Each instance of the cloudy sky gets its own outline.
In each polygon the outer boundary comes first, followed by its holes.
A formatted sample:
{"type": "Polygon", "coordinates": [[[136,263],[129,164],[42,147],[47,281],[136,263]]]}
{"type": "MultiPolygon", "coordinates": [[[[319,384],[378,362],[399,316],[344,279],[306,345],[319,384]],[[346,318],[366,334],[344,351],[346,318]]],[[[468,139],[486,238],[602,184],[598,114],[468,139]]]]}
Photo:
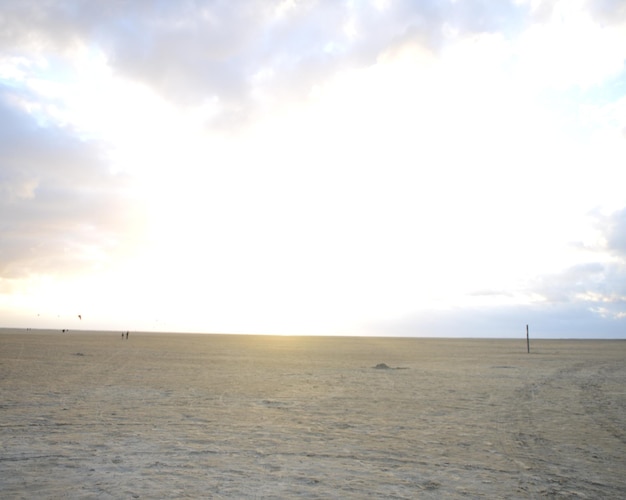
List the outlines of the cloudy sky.
{"type": "Polygon", "coordinates": [[[524,336],[527,322],[536,337],[626,337],[626,4],[620,0],[361,0],[182,0],[177,2],[138,0],[3,0],[0,13],[0,326],[21,327],[307,334],[524,336]]]}

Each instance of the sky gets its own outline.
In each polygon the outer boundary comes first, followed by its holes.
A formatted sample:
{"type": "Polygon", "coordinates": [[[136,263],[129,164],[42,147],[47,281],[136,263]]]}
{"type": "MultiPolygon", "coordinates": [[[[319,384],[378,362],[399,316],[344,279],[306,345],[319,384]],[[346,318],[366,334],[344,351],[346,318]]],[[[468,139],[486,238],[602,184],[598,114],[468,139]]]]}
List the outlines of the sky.
{"type": "Polygon", "coordinates": [[[178,2],[138,0],[4,0],[0,6],[0,327],[293,334],[419,336],[524,337],[526,323],[535,337],[626,338],[626,3],[620,0],[360,0],[182,0],[178,2]]]}

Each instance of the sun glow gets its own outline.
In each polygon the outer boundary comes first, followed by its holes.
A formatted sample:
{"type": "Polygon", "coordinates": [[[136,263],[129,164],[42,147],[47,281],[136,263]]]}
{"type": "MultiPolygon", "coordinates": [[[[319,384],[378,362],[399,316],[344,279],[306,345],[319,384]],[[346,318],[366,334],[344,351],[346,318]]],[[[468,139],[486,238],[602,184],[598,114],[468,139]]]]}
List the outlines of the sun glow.
{"type": "MultiPolygon", "coordinates": [[[[461,80],[465,66],[454,63],[460,56],[470,67],[474,62],[462,47],[438,63],[420,49],[408,47],[386,56],[368,69],[346,71],[322,87],[309,100],[258,118],[256,123],[231,136],[216,136],[197,127],[199,113],[175,109],[140,88],[117,81],[111,98],[126,114],[125,126],[119,129],[112,110],[100,124],[115,145],[116,166],[140,178],[151,221],[142,257],[124,267],[116,279],[106,278],[100,292],[108,296],[122,279],[132,283],[142,297],[144,315],[164,324],[177,322],[191,329],[207,324],[213,330],[247,331],[267,324],[270,334],[299,329],[308,334],[330,327],[347,330],[357,327],[354,318],[377,320],[393,317],[408,309],[438,308],[443,304],[476,303],[475,290],[510,290],[506,300],[512,300],[531,275],[556,264],[565,265],[563,235],[539,224],[550,198],[524,203],[527,191],[543,173],[536,165],[537,147],[543,156],[555,154],[554,146],[543,139],[551,123],[545,116],[537,128],[538,112],[523,93],[515,103],[498,80],[508,75],[484,71],[482,80],[461,80]],[[511,149],[520,149],[513,161],[526,165],[526,178],[507,179],[501,161],[511,149]],[[535,239],[554,240],[551,254],[535,249],[535,239]],[[494,208],[507,201],[507,212],[494,208]]],[[[502,58],[503,49],[493,50],[486,40],[486,52],[472,52],[482,59],[502,58]]],[[[116,307],[123,307],[132,294],[125,293],[116,307]]]]}
{"type": "MultiPolygon", "coordinates": [[[[623,207],[623,183],[617,182],[626,163],[624,98],[616,98],[624,57],[624,29],[617,21],[602,26],[586,2],[552,2],[543,17],[535,1],[528,19],[511,10],[515,32],[493,12],[484,13],[497,28],[481,31],[479,20],[452,3],[436,8],[448,14],[440,18],[421,6],[401,8],[387,1],[331,7],[285,0],[256,16],[243,15],[236,6],[222,20],[242,29],[207,34],[193,26],[220,21],[221,6],[196,10],[197,23],[173,6],[150,14],[161,21],[152,26],[129,14],[146,39],[128,39],[116,26],[102,31],[120,43],[77,30],[74,42],[36,48],[22,40],[24,56],[0,57],[0,74],[10,100],[6,122],[23,144],[38,144],[41,154],[9,144],[16,152],[0,207],[18,211],[0,285],[11,292],[0,297],[5,310],[37,309],[62,321],[83,311],[83,324],[135,329],[277,333],[348,333],[425,311],[535,303],[548,295],[536,287],[540,277],[558,274],[593,258],[597,264],[612,262],[606,229],[595,226],[623,207]],[[135,42],[141,42],[137,53],[122,54],[119,48],[135,42]],[[181,19],[170,25],[162,13],[171,8],[181,19]],[[344,16],[334,24],[325,22],[345,6],[344,16]],[[375,15],[385,29],[369,33],[375,15]],[[133,324],[120,325],[115,318],[132,318],[133,324]]],[[[587,290],[573,297],[580,302],[594,302],[587,290]]]]}

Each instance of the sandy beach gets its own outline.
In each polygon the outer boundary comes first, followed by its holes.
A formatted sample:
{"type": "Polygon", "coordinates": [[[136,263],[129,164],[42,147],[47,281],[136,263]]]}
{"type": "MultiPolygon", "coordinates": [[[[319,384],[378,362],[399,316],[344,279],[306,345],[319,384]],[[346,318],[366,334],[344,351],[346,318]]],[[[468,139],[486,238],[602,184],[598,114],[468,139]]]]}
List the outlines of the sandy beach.
{"type": "Polygon", "coordinates": [[[407,498],[626,498],[626,341],[534,340],[527,355],[525,340],[352,338],[149,334],[131,332],[128,341],[117,332],[31,332],[0,329],[0,497],[5,498],[407,498]],[[384,362],[390,369],[373,368],[384,362]]]}

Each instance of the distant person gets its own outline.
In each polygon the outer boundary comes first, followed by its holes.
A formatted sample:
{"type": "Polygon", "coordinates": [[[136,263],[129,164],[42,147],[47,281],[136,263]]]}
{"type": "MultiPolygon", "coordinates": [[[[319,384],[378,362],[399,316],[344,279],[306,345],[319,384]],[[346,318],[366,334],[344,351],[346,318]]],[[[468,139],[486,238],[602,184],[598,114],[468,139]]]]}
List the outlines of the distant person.
{"type": "Polygon", "coordinates": [[[128,339],[129,333],[127,330],[126,335],[126,339],[128,339]]]}
{"type": "Polygon", "coordinates": [[[124,339],[124,332],[121,333],[121,338],[124,339]]]}

